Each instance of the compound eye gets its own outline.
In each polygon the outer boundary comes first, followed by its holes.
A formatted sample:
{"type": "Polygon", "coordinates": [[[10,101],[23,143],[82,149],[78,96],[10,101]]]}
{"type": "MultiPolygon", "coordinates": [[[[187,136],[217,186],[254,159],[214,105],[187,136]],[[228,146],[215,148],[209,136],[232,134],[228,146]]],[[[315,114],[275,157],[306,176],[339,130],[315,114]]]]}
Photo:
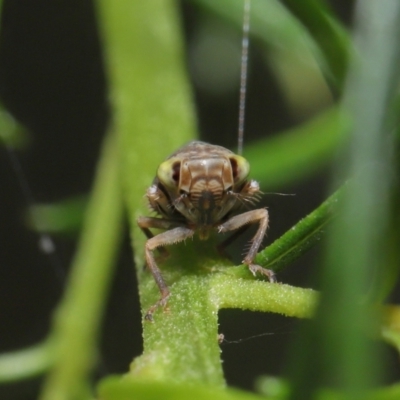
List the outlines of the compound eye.
{"type": "Polygon", "coordinates": [[[161,183],[169,187],[176,187],[179,185],[180,177],[181,162],[178,158],[173,158],[167,160],[160,164],[157,171],[157,175],[161,183]]]}
{"type": "Polygon", "coordinates": [[[248,176],[250,170],[250,166],[247,160],[243,157],[238,155],[234,155],[229,158],[231,165],[232,170],[232,174],[235,184],[237,184],[243,182],[248,176]]]}

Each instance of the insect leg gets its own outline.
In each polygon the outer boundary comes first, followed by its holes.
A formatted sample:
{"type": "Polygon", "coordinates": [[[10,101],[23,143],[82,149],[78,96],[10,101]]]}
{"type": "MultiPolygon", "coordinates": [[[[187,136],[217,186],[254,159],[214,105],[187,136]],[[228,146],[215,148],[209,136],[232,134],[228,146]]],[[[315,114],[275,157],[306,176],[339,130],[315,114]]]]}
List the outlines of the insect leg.
{"type": "Polygon", "coordinates": [[[248,224],[259,222],[259,227],[256,233],[252,239],[250,248],[247,254],[243,260],[244,264],[248,265],[249,269],[254,275],[258,272],[268,277],[271,282],[275,282],[276,280],[274,272],[253,263],[255,257],[265,235],[268,224],[268,211],[262,208],[250,211],[234,216],[218,227],[218,232],[227,232],[233,230],[239,229],[248,224]]]}
{"type": "Polygon", "coordinates": [[[177,227],[157,235],[147,240],[145,247],[145,253],[147,265],[149,268],[158,286],[161,293],[161,298],[146,312],[145,319],[152,321],[152,315],[159,306],[165,306],[170,295],[170,292],[154,259],[153,252],[157,247],[173,244],[184,240],[194,235],[194,231],[190,228],[182,227],[177,227]]]}
{"type": "MultiPolygon", "coordinates": [[[[149,228],[152,228],[168,230],[182,225],[182,223],[177,222],[166,219],[160,218],[150,217],[146,217],[140,216],[137,220],[137,222],[142,231],[148,239],[154,238],[154,234],[150,230],[149,228]]],[[[168,255],[168,251],[162,247],[157,250],[164,255],[168,255]]]]}
{"type": "Polygon", "coordinates": [[[136,220],[139,226],[148,239],[154,237],[154,235],[149,228],[152,228],[168,230],[177,227],[184,225],[179,222],[174,221],[167,219],[151,217],[145,217],[141,216],[136,220]]]}

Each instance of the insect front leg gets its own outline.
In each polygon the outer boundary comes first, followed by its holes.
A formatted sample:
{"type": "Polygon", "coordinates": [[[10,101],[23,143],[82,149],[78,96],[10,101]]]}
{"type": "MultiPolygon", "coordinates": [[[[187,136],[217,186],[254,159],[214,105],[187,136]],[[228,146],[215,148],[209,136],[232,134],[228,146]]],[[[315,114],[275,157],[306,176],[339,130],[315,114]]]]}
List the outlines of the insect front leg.
{"type": "Polygon", "coordinates": [[[145,250],[146,263],[152,274],[159,288],[161,295],[160,299],[148,310],[145,316],[145,319],[152,321],[153,319],[152,315],[159,306],[165,306],[170,295],[170,292],[155,261],[153,253],[154,250],[160,247],[180,242],[188,238],[193,236],[194,232],[193,230],[183,226],[175,226],[180,224],[172,221],[162,219],[146,217],[140,217],[137,222],[139,226],[149,238],[146,243],[145,250]],[[148,228],[171,229],[167,231],[154,236],[148,228]]]}
{"type": "Polygon", "coordinates": [[[250,248],[242,262],[248,266],[250,271],[255,275],[258,272],[268,277],[271,282],[276,282],[276,278],[274,272],[271,270],[266,269],[258,265],[253,263],[253,261],[256,255],[264,237],[268,226],[268,211],[265,209],[257,209],[234,216],[218,227],[218,232],[226,232],[239,229],[248,224],[255,223],[259,223],[259,227],[256,233],[252,239],[250,248]]]}
{"type": "MultiPolygon", "coordinates": [[[[147,217],[140,216],[137,220],[137,222],[142,231],[146,236],[149,240],[155,236],[149,228],[161,229],[165,230],[169,230],[173,228],[182,226],[182,223],[163,218],[147,217]]],[[[165,255],[168,255],[168,251],[165,248],[161,247],[158,250],[165,255]]]]}

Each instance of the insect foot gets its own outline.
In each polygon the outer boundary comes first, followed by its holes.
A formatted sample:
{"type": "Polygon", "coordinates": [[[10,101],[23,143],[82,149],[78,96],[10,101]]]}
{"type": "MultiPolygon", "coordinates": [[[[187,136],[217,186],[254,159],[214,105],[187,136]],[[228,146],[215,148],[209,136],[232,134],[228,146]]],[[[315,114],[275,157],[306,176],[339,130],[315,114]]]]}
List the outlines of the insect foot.
{"type": "Polygon", "coordinates": [[[276,283],[277,281],[277,279],[275,273],[271,270],[264,268],[256,264],[248,264],[248,267],[251,273],[255,276],[259,273],[267,277],[271,283],[276,283]]]}
{"type": "Polygon", "coordinates": [[[150,322],[154,322],[153,315],[156,310],[158,307],[162,307],[164,309],[166,308],[168,300],[170,296],[169,290],[168,292],[164,297],[164,295],[152,306],[150,308],[146,313],[144,318],[145,320],[150,322]]]}

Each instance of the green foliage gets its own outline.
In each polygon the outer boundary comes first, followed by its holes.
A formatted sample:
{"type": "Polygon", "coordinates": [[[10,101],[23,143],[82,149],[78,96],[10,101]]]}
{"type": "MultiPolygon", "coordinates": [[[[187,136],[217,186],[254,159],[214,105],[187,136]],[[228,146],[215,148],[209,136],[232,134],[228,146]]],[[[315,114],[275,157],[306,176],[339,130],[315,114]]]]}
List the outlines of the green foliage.
{"type": "Polygon", "coordinates": [[[31,207],[26,218],[27,219],[27,223],[30,228],[39,232],[70,234],[80,231],[86,208],[87,200],[86,196],[79,196],[77,197],[71,198],[55,204],[38,204],[31,207]]]}
{"type": "MultiPolygon", "coordinates": [[[[392,245],[392,237],[398,237],[398,227],[389,226],[391,212],[398,216],[398,205],[391,207],[392,186],[391,171],[395,163],[392,147],[397,146],[386,122],[396,123],[392,105],[396,81],[397,44],[400,22],[400,5],[394,0],[378,4],[372,0],[359,2],[353,41],[323,1],[287,1],[283,3],[252,0],[253,33],[275,56],[282,42],[286,51],[298,46],[316,61],[335,97],[343,93],[343,101],[302,125],[259,142],[246,150],[254,178],[260,180],[264,189],[276,188],[311,175],[337,158],[335,177],[349,179],[348,183],[269,247],[258,254],[257,262],[275,270],[281,270],[317,243],[330,224],[325,260],[321,265],[322,289],[320,296],[315,291],[257,280],[242,266],[234,266],[214,251],[212,244],[196,241],[172,247],[170,257],[159,264],[172,292],[167,309],[154,313],[154,323],[143,322],[144,350],[124,377],[110,377],[99,384],[99,397],[106,400],[172,398],[252,399],[260,396],[225,388],[218,343],[218,309],[236,308],[275,313],[302,318],[313,318],[288,364],[290,372],[279,393],[268,393],[268,398],[319,399],[353,398],[398,399],[398,385],[369,392],[384,364],[375,348],[365,337],[381,331],[389,343],[399,346],[397,312],[385,312],[385,321],[380,326],[381,307],[374,303],[377,296],[368,297],[368,278],[374,273],[377,277],[370,292],[388,295],[385,271],[398,271],[399,249],[392,245]],[[325,384],[333,381],[335,390],[326,389],[325,384]],[[346,150],[337,157],[338,148],[346,150]]],[[[177,4],[172,0],[139,2],[133,1],[97,0],[97,8],[113,109],[113,125],[105,142],[94,189],[87,208],[80,247],[73,264],[73,272],[64,298],[57,312],[50,340],[36,352],[0,356],[0,379],[10,381],[41,373],[48,365],[49,371],[41,399],[89,399],[89,374],[95,361],[99,324],[121,231],[122,203],[126,206],[134,250],[143,314],[158,298],[159,294],[151,275],[142,269],[145,237],[137,227],[136,218],[145,213],[143,194],[151,181],[158,163],[183,143],[196,137],[193,103],[183,61],[183,44],[177,4]],[[9,373],[13,360],[25,356],[30,368],[9,373]]],[[[242,9],[241,2],[195,0],[196,4],[238,25],[242,9]]]]}
{"type": "Polygon", "coordinates": [[[257,263],[264,267],[278,271],[286,266],[291,262],[298,258],[318,242],[322,237],[327,225],[333,218],[336,214],[338,210],[338,203],[341,199],[342,192],[346,190],[341,189],[331,196],[322,204],[310,214],[300,221],[291,229],[264,250],[260,251],[256,259],[257,263]]]}
{"type": "Polygon", "coordinates": [[[14,148],[19,148],[25,146],[27,141],[27,137],[24,131],[20,125],[18,125],[12,116],[3,109],[3,106],[0,106],[0,146],[5,145],[14,148]]]}
{"type": "Polygon", "coordinates": [[[161,398],[174,400],[187,399],[193,397],[200,400],[212,398],[216,400],[254,400],[259,399],[259,396],[233,389],[225,390],[211,389],[203,385],[199,385],[183,383],[178,384],[165,382],[158,382],[142,380],[122,380],[117,377],[109,377],[100,384],[99,391],[101,398],[106,400],[111,399],[127,400],[132,398],[139,399],[145,399],[156,400],[161,398]]]}

